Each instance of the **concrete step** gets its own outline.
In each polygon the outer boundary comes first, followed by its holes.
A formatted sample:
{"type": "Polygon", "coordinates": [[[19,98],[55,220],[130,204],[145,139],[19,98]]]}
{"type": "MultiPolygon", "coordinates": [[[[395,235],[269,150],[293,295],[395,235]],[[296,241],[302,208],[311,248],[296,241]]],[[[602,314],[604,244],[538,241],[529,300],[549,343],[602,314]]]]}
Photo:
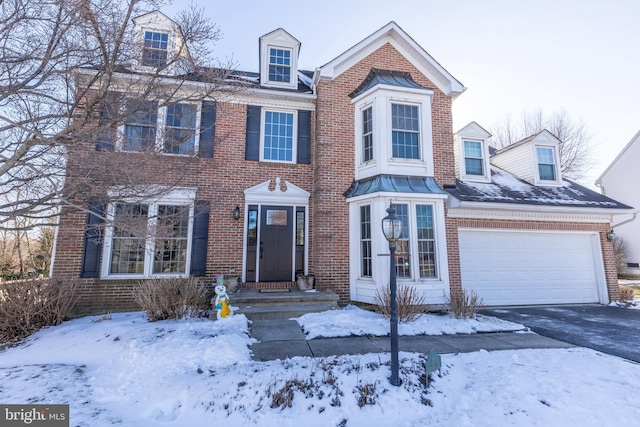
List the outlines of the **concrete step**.
{"type": "Polygon", "coordinates": [[[236,313],[246,315],[249,320],[264,320],[287,319],[300,316],[307,313],[326,311],[338,308],[338,295],[332,291],[301,291],[297,289],[291,289],[287,292],[261,292],[257,289],[242,289],[229,295],[232,307],[237,307],[236,313]]]}

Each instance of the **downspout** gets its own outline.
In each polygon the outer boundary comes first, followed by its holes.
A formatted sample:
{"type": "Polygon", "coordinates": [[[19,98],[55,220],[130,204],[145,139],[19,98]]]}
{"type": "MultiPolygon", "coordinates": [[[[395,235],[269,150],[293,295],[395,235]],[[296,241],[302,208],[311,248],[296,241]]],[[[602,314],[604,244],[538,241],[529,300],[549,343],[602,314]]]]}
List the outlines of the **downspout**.
{"type": "Polygon", "coordinates": [[[638,211],[636,211],[633,213],[631,218],[620,223],[613,225],[612,223],[612,228],[614,228],[630,222],[635,220],[638,214],[638,211]]]}

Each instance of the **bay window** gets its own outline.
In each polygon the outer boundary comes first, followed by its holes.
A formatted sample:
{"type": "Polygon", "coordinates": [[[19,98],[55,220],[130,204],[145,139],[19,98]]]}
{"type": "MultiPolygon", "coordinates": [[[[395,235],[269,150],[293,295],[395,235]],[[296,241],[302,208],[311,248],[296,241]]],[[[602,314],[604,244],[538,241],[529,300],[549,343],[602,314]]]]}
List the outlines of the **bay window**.
{"type": "Polygon", "coordinates": [[[396,215],[403,221],[403,232],[396,244],[396,273],[398,278],[438,278],[435,230],[433,208],[432,204],[420,204],[416,203],[406,204],[398,203],[392,205],[396,210],[396,215]]]}

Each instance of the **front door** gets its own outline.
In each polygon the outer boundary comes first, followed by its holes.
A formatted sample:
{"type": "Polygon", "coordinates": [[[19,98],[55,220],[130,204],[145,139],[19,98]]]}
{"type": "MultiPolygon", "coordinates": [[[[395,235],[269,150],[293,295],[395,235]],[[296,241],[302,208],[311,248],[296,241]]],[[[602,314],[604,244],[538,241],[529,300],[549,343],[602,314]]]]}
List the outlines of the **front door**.
{"type": "Polygon", "coordinates": [[[271,206],[262,206],[260,224],[259,261],[259,281],[263,282],[282,281],[289,281],[293,280],[293,264],[292,260],[293,248],[293,232],[294,228],[293,213],[293,207],[271,206]]]}

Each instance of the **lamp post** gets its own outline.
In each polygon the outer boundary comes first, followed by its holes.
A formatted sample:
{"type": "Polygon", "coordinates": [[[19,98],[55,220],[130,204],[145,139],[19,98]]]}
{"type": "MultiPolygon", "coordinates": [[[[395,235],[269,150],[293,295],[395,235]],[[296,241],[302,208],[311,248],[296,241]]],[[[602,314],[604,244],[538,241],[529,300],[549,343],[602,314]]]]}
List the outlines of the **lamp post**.
{"type": "Polygon", "coordinates": [[[402,220],[395,215],[396,210],[391,204],[387,210],[388,215],[382,220],[382,228],[384,236],[389,241],[390,257],[390,299],[391,317],[390,321],[391,335],[391,374],[390,383],[395,386],[400,386],[399,373],[398,348],[398,325],[397,302],[396,267],[395,256],[396,242],[401,236],[403,228],[402,220]]]}

